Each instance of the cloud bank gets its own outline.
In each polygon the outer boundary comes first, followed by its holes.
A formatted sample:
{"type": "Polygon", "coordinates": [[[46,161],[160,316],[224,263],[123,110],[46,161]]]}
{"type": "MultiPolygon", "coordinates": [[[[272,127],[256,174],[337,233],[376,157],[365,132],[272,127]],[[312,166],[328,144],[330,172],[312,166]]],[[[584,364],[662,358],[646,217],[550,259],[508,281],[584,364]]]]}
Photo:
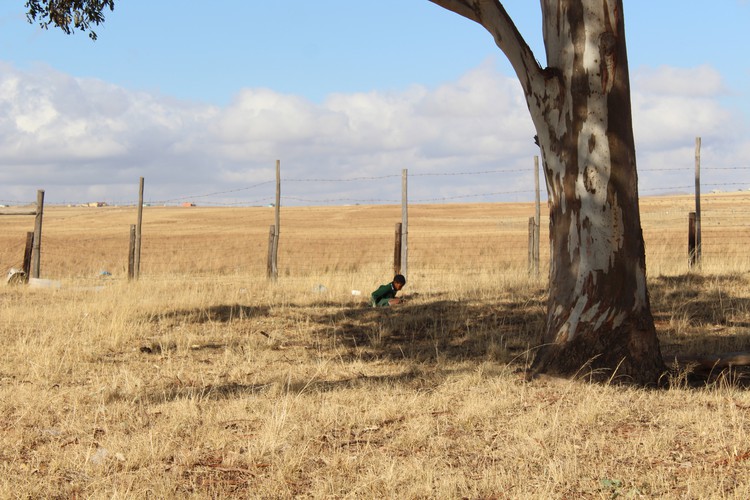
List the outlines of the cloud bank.
{"type": "MultiPolygon", "coordinates": [[[[432,89],[417,85],[399,91],[330,95],[320,103],[262,88],[242,88],[227,107],[177,100],[157,93],[129,90],[94,79],[73,78],[42,65],[25,72],[0,62],[0,203],[15,204],[33,201],[37,189],[45,189],[48,203],[77,203],[97,200],[114,204],[135,202],[139,176],[146,178],[146,199],[153,203],[195,202],[199,204],[261,205],[273,201],[275,161],[281,159],[285,205],[344,203],[399,203],[402,168],[408,170],[410,202],[473,201],[516,201],[533,199],[533,156],[539,153],[532,141],[534,132],[517,79],[499,74],[491,60],[456,80],[432,89]]],[[[633,110],[641,191],[645,194],[680,191],[691,184],[695,136],[703,136],[704,163],[709,167],[748,166],[748,171],[710,171],[712,183],[726,183],[726,190],[750,187],[746,118],[726,106],[731,94],[714,68],[703,66],[687,69],[664,67],[633,70],[633,110]]]]}

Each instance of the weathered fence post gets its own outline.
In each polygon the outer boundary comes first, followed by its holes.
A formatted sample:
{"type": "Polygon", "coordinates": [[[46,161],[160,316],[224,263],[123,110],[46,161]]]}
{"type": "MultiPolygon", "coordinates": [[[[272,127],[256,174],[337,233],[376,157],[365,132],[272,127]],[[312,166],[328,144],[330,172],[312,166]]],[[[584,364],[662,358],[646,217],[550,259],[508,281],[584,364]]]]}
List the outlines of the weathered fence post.
{"type": "Polygon", "coordinates": [[[277,277],[275,273],[277,266],[276,268],[274,249],[276,242],[276,233],[274,225],[270,225],[268,247],[267,270],[267,276],[269,279],[276,280],[277,277]]]}
{"type": "Polygon", "coordinates": [[[144,177],[139,177],[139,197],[137,215],[137,219],[135,235],[134,256],[133,279],[138,280],[140,273],[141,252],[142,232],[143,199],[144,187],[144,177]]]}
{"type": "Polygon", "coordinates": [[[394,275],[401,274],[401,264],[402,242],[402,223],[395,223],[395,234],[394,257],[394,275]]]}
{"type": "Polygon", "coordinates": [[[41,245],[43,213],[44,199],[45,190],[37,190],[37,205],[33,240],[31,256],[31,272],[30,277],[39,279],[40,275],[41,245]]]}
{"type": "Polygon", "coordinates": [[[272,257],[270,261],[271,271],[269,276],[275,281],[278,277],[278,255],[280,231],[280,205],[281,199],[280,160],[276,160],[276,185],[275,208],[275,226],[273,226],[273,240],[271,248],[272,253],[272,257]]]}
{"type": "Polygon", "coordinates": [[[534,254],[534,245],[536,228],[535,219],[534,217],[530,217],[528,223],[528,272],[530,276],[536,273],[534,254]]]}
{"type": "Polygon", "coordinates": [[[702,258],[701,218],[700,193],[700,177],[701,155],[701,138],[696,136],[695,147],[695,251],[695,264],[700,265],[702,258]]]}
{"type": "Polygon", "coordinates": [[[535,213],[534,220],[535,226],[534,231],[533,254],[533,259],[534,265],[533,270],[535,278],[539,276],[540,264],[540,191],[539,168],[539,156],[534,156],[534,170],[535,192],[535,213]]]}
{"type": "Polygon", "coordinates": [[[401,255],[401,268],[402,274],[406,275],[408,272],[408,198],[407,182],[408,176],[408,170],[403,168],[402,173],[402,222],[401,255]]]}
{"type": "Polygon", "coordinates": [[[688,237],[688,263],[689,269],[693,267],[698,263],[696,251],[696,212],[689,212],[688,237]]]}
{"type": "Polygon", "coordinates": [[[136,237],[136,225],[132,224],[134,225],[130,225],[129,249],[128,252],[128,280],[133,280],[135,271],[135,259],[136,237]]]}
{"type": "Polygon", "coordinates": [[[31,260],[33,246],[34,236],[34,232],[27,232],[27,235],[24,253],[23,264],[23,270],[26,282],[30,276],[31,264],[31,260]]]}

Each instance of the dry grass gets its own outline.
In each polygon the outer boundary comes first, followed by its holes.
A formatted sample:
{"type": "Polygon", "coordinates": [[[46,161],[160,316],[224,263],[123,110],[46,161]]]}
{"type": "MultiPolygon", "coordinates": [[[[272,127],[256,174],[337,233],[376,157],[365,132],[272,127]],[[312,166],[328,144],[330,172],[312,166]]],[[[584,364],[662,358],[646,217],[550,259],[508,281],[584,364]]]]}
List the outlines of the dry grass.
{"type": "MultiPolygon", "coordinates": [[[[286,219],[287,254],[305,262],[290,266],[276,284],[264,280],[265,243],[272,216],[264,209],[147,209],[143,279],[130,285],[122,279],[131,210],[50,209],[45,224],[44,276],[63,280],[59,291],[0,286],[0,497],[74,497],[181,498],[185,497],[592,498],[750,498],[750,398],[741,372],[714,374],[700,384],[688,372],[675,372],[670,389],[653,390],[544,378],[528,383],[521,376],[545,319],[545,284],[525,277],[525,253],[497,255],[492,245],[523,240],[529,205],[468,206],[414,208],[413,260],[405,306],[384,311],[369,308],[350,289],[368,292],[387,277],[392,243],[391,207],[290,209],[286,219]],[[467,223],[484,235],[467,249],[469,265],[460,264],[461,250],[444,243],[463,239],[467,223]],[[499,238],[492,232],[513,218],[520,221],[499,238]],[[99,269],[110,269],[114,277],[99,279],[99,269]]],[[[702,272],[685,273],[682,220],[645,231],[648,245],[663,245],[664,259],[649,259],[651,297],[664,351],[692,353],[747,349],[750,320],[750,285],[741,259],[707,262],[702,272]]],[[[29,219],[0,219],[4,266],[16,265],[29,219]]],[[[658,199],[644,201],[644,220],[661,210],[658,199]]]]}

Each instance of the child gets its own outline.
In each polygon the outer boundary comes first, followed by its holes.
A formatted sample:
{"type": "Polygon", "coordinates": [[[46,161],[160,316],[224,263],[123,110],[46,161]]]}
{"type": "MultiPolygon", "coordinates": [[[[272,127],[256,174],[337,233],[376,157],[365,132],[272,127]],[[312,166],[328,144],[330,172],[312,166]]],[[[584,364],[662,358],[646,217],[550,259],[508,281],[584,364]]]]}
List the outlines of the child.
{"type": "Polygon", "coordinates": [[[396,297],[396,293],[402,289],[406,282],[405,277],[399,274],[394,277],[392,282],[381,286],[371,294],[371,305],[374,307],[385,307],[398,304],[402,301],[396,297]]]}

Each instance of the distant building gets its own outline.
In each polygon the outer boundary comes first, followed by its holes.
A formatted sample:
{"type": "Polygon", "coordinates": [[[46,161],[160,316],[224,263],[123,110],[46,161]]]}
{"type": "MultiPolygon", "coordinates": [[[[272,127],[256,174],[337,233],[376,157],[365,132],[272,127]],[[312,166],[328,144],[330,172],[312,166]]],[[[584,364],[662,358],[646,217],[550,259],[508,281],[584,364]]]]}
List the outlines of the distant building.
{"type": "Polygon", "coordinates": [[[184,207],[195,207],[196,205],[195,203],[187,202],[183,202],[181,206],[184,207]]]}
{"type": "Polygon", "coordinates": [[[92,207],[103,207],[107,206],[107,203],[105,202],[90,202],[85,206],[92,207]]]}

